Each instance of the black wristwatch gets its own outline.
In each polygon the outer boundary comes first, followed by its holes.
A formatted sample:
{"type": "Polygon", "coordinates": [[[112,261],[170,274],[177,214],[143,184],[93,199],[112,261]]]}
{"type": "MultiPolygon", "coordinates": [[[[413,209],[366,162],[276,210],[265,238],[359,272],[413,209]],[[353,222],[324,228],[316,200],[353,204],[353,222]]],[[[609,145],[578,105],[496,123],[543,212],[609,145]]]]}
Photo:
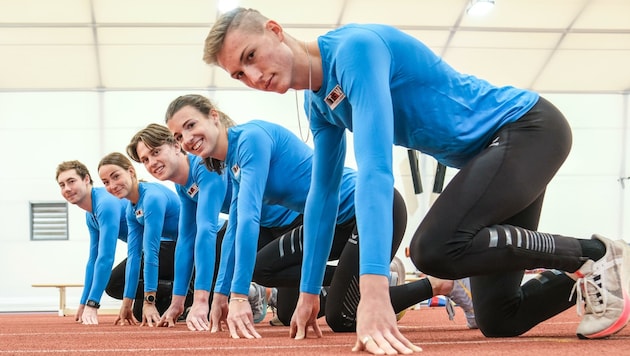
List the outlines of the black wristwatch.
{"type": "Polygon", "coordinates": [[[154,304],[155,302],[155,296],[153,295],[148,295],[144,297],[144,301],[149,304],[154,304]]]}
{"type": "Polygon", "coordinates": [[[98,309],[100,308],[100,304],[97,302],[93,300],[88,300],[86,304],[86,306],[98,309]]]}

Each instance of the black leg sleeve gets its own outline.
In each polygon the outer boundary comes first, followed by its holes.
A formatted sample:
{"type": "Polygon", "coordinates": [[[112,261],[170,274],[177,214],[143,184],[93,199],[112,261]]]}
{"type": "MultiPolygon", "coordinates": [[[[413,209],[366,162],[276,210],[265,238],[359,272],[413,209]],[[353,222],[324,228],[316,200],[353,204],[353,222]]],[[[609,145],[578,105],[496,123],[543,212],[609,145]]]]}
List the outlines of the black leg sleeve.
{"type": "Polygon", "coordinates": [[[395,313],[398,313],[421,302],[429,299],[433,297],[433,292],[431,284],[427,278],[423,278],[419,280],[404,284],[390,287],[390,298],[395,313]]]}

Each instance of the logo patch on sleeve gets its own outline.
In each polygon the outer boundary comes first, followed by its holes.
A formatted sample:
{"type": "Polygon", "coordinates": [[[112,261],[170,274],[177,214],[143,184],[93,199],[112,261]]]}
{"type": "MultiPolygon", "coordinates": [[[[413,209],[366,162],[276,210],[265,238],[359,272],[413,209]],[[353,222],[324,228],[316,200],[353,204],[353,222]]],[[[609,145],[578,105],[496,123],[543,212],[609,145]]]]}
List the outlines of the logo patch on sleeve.
{"type": "Polygon", "coordinates": [[[346,96],[344,92],[342,90],[339,84],[337,84],[328,94],[325,99],[326,104],[328,105],[331,110],[333,110],[344,100],[346,96]]]}
{"type": "Polygon", "coordinates": [[[236,165],[232,166],[231,170],[233,174],[235,179],[237,180],[239,179],[240,171],[240,166],[239,168],[238,164],[234,164],[236,165]]]}
{"type": "Polygon", "coordinates": [[[193,183],[193,185],[191,185],[187,191],[187,194],[192,198],[198,193],[199,189],[196,183],[193,183]]]}

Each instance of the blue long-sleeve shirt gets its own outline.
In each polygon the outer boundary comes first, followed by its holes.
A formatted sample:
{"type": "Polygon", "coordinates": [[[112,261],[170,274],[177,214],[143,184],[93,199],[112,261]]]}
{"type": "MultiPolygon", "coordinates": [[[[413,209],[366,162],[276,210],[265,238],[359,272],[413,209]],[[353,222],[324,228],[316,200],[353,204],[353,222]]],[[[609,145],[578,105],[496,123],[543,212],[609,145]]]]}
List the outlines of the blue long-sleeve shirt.
{"type": "Polygon", "coordinates": [[[86,212],[86,222],[90,237],[90,250],[85,272],[84,287],[79,304],[85,304],[89,299],[99,302],[110,278],[115,256],[117,240],[127,242],[127,225],[125,215],[125,210],[129,201],[125,199],[120,199],[108,193],[104,187],[91,188],[91,197],[92,203],[91,212],[86,212]]]}
{"type": "Polygon", "coordinates": [[[179,234],[175,252],[175,276],[173,293],[177,295],[186,296],[194,265],[195,269],[195,276],[194,289],[210,291],[215,267],[215,254],[217,234],[221,227],[222,223],[219,218],[220,213],[229,213],[230,196],[227,192],[228,180],[226,175],[221,175],[208,171],[200,158],[188,153],[189,169],[188,179],[185,185],[175,184],[176,191],[180,198],[181,206],[179,225],[179,234]]]}
{"type": "MultiPolygon", "coordinates": [[[[498,87],[473,76],[457,72],[418,40],[392,27],[384,25],[347,25],[317,38],[322,59],[323,83],[317,92],[305,91],[305,104],[314,138],[314,151],[313,180],[305,213],[305,240],[310,240],[323,233],[323,227],[329,235],[334,217],[335,196],[346,150],[344,129],[353,131],[355,157],[358,167],[356,190],[356,213],[361,240],[360,251],[360,274],[388,275],[391,241],[379,237],[392,235],[392,216],[389,207],[393,198],[392,145],[398,145],[417,150],[432,156],[445,165],[460,168],[489,144],[493,134],[504,125],[516,121],[535,105],[538,99],[537,93],[508,86],[498,87]],[[312,97],[312,111],[307,109],[312,97]]],[[[310,273],[323,268],[325,262],[320,253],[306,250],[302,272],[302,288],[321,284],[320,276],[310,273]]]]}
{"type": "MultiPolygon", "coordinates": [[[[181,207],[178,238],[175,253],[175,269],[174,294],[182,296],[186,295],[194,264],[195,270],[195,290],[203,290],[210,291],[214,272],[217,234],[221,227],[222,223],[219,218],[219,213],[229,214],[232,192],[230,179],[228,174],[217,174],[206,169],[201,158],[188,153],[189,167],[189,173],[187,183],[183,185],[176,184],[176,189],[181,201],[181,207]]],[[[299,213],[280,206],[272,206],[264,204],[262,208],[261,219],[261,226],[270,228],[284,226],[296,219],[299,213]]]]}
{"type": "MultiPolygon", "coordinates": [[[[247,295],[254,267],[257,249],[257,241],[251,236],[257,236],[260,224],[261,208],[262,204],[279,205],[303,213],[311,179],[312,149],[286,128],[269,122],[256,120],[228,129],[228,147],[226,161],[226,170],[230,174],[233,184],[232,200],[227,232],[224,238],[221,267],[227,270],[217,283],[221,291],[226,294],[226,284],[231,280],[231,292],[247,295]]],[[[330,213],[336,217],[335,222],[342,223],[354,217],[354,171],[346,169],[341,191],[336,193],[338,203],[330,213]]],[[[314,242],[323,245],[323,258],[327,260],[332,242],[332,234],[314,242]]]]}
{"type": "Polygon", "coordinates": [[[158,280],[160,243],[162,239],[176,241],[178,234],[178,223],[180,208],[180,202],[175,192],[160,183],[146,182],[138,182],[139,198],[136,204],[129,203],[126,210],[126,218],[128,226],[128,252],[126,268],[126,276],[124,292],[124,298],[135,298],[142,255],[144,259],[144,292],[156,291],[158,280]]]}

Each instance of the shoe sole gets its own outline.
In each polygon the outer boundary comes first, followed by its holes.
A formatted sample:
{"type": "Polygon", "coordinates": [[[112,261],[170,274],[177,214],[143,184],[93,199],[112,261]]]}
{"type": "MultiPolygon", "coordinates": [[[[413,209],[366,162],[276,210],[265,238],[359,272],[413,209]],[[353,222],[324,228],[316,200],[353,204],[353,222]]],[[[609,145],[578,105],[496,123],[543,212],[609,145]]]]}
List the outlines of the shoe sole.
{"type": "Polygon", "coordinates": [[[619,242],[615,241],[612,243],[621,243],[625,245],[622,248],[622,254],[626,254],[622,264],[620,268],[620,280],[622,283],[623,296],[624,302],[624,306],[621,314],[617,321],[607,328],[597,333],[587,335],[581,334],[577,334],[579,339],[599,339],[608,337],[617,333],[625,327],[630,320],[630,296],[628,290],[630,290],[630,276],[627,275],[630,273],[630,247],[627,246],[625,242],[619,242]],[[626,287],[623,286],[623,281],[626,281],[626,287]]]}
{"type": "Polygon", "coordinates": [[[627,324],[630,320],[630,297],[624,292],[624,309],[619,319],[609,327],[597,333],[587,335],[581,334],[577,334],[579,339],[599,339],[608,337],[613,335],[617,333],[623,329],[627,324]]]}

